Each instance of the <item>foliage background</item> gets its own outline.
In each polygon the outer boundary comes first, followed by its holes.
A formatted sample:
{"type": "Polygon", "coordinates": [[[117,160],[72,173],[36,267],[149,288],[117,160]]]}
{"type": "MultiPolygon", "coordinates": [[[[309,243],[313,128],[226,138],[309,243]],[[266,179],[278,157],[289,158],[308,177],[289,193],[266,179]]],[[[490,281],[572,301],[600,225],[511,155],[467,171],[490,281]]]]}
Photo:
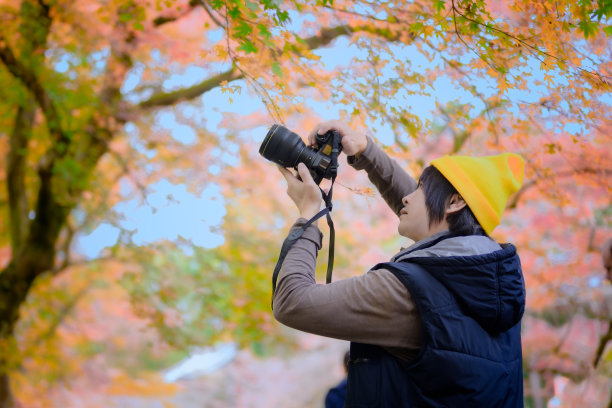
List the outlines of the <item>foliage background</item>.
{"type": "MultiPolygon", "coordinates": [[[[327,1],[79,0],[0,1],[0,153],[2,157],[0,204],[0,406],[76,406],[168,403],[188,407],[189,399],[171,399],[189,393],[190,386],[228,382],[236,387],[211,398],[211,403],[259,406],[272,394],[241,387],[265,369],[290,381],[293,361],[310,378],[335,379],[316,371],[317,364],[334,365],[343,345],[299,336],[274,322],[269,307],[271,273],[285,232],[296,215],[277,172],[256,153],[268,125],[280,121],[304,136],[320,119],[343,118],[359,129],[368,129],[385,149],[415,175],[434,157],[449,153],[474,154],[515,151],[527,158],[526,183],[511,203],[495,238],[517,244],[524,268],[528,292],[528,309],[524,324],[526,404],[571,406],[581,400],[608,406],[612,355],[604,346],[610,335],[610,285],[604,281],[598,247],[612,235],[610,165],[611,2],[607,1],[374,1],[327,1]],[[165,384],[158,373],[185,356],[192,347],[234,341],[242,350],[233,367],[200,383],[165,384]],[[96,237],[104,238],[104,250],[89,252],[96,237]]],[[[336,278],[351,276],[392,255],[404,242],[396,237],[396,221],[365,177],[342,165],[334,213],[337,230],[336,278]]],[[[291,400],[298,406],[317,406],[324,382],[304,401],[291,400]]],[[[319,261],[321,275],[325,266],[325,247],[319,261]]]]}

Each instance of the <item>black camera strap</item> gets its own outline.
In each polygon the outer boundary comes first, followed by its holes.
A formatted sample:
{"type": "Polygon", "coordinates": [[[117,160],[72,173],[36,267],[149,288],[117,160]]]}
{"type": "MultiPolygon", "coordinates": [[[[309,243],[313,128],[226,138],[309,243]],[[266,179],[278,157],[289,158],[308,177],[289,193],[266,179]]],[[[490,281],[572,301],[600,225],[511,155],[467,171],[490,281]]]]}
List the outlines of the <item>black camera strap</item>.
{"type": "Polygon", "coordinates": [[[326,204],[326,217],[330,232],[329,242],[328,265],[326,275],[326,284],[330,283],[332,278],[332,274],[334,258],[335,231],[334,225],[331,216],[331,212],[333,207],[331,199],[332,199],[333,185],[336,177],[335,174],[332,178],[332,184],[329,191],[330,192],[326,194],[322,189],[321,192],[324,200],[326,204]]]}
{"type": "Polygon", "coordinates": [[[333,187],[337,175],[339,148],[339,138],[335,137],[332,142],[332,151],[330,157],[330,171],[332,172],[331,185],[328,193],[325,193],[319,186],[326,207],[320,211],[303,225],[298,229],[291,231],[283,243],[279,257],[272,276],[272,295],[274,295],[278,276],[283,262],[289,250],[298,239],[302,236],[304,232],[313,222],[326,215],[327,221],[330,231],[329,246],[328,265],[326,275],[326,284],[331,283],[334,258],[335,230],[331,216],[331,212],[333,207],[332,202],[333,187]]]}

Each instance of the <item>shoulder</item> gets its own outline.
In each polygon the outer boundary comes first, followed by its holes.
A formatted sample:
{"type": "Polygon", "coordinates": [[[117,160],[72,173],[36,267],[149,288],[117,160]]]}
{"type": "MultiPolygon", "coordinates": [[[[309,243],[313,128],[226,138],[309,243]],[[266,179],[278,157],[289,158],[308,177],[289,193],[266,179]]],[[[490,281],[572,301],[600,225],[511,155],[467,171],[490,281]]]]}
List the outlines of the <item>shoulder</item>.
{"type": "Polygon", "coordinates": [[[414,311],[414,302],[410,293],[406,287],[394,273],[384,267],[377,269],[372,269],[365,274],[355,278],[354,282],[358,291],[360,288],[363,293],[369,293],[377,299],[377,303],[382,303],[389,306],[394,305],[395,308],[410,312],[414,311]]]}
{"type": "Polygon", "coordinates": [[[468,236],[458,236],[445,239],[429,247],[412,251],[408,248],[402,251],[394,257],[394,261],[402,261],[411,258],[434,257],[444,257],[471,256],[488,254],[502,249],[502,246],[488,236],[474,235],[468,236]]]}

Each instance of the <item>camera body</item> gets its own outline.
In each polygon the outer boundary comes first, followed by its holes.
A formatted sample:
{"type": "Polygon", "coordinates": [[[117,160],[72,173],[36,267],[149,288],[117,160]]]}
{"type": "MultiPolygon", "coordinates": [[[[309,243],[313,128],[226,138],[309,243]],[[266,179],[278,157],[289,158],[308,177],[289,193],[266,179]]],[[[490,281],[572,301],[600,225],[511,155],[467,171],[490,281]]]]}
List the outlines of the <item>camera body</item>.
{"type": "Polygon", "coordinates": [[[317,186],[325,178],[330,179],[337,174],[337,165],[333,165],[332,161],[332,157],[334,145],[337,146],[337,154],[341,153],[341,136],[337,131],[333,130],[329,131],[322,135],[316,134],[316,145],[312,147],[307,146],[297,134],[286,128],[275,123],[269,130],[259,149],[259,153],[265,158],[284,167],[292,167],[297,169],[297,165],[301,162],[305,164],[309,170],[317,186]]]}

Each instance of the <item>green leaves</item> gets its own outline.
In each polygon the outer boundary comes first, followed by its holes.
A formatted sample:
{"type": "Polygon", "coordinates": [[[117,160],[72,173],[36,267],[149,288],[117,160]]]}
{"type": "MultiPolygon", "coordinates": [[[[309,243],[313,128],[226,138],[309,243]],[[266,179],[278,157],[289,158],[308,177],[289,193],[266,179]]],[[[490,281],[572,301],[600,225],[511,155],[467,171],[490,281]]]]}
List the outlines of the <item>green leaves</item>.
{"type": "Polygon", "coordinates": [[[604,34],[609,36],[612,35],[612,27],[609,25],[604,27],[602,24],[608,23],[612,17],[612,1],[608,0],[597,0],[596,4],[591,0],[580,0],[576,6],[576,14],[579,20],[576,26],[586,39],[593,37],[599,32],[600,28],[604,34]]]}
{"type": "Polygon", "coordinates": [[[271,67],[272,71],[276,76],[281,77],[283,76],[283,74],[280,66],[278,62],[274,62],[271,67]]]}
{"type": "Polygon", "coordinates": [[[580,30],[584,35],[584,37],[588,39],[590,37],[594,36],[598,31],[598,29],[599,25],[595,22],[585,20],[579,22],[578,26],[580,30]]]}
{"type": "Polygon", "coordinates": [[[243,40],[241,44],[238,48],[238,50],[240,50],[246,53],[247,54],[251,53],[255,53],[259,50],[258,49],[252,41],[248,40],[243,40]]]}
{"type": "MultiPolygon", "coordinates": [[[[261,49],[257,44],[262,41],[267,46],[271,45],[270,40],[272,36],[271,30],[276,27],[281,27],[291,20],[287,11],[280,8],[279,3],[273,0],[261,0],[257,2],[247,0],[246,2],[238,1],[233,1],[228,4],[226,13],[231,30],[231,34],[234,39],[238,40],[239,44],[238,50],[246,54],[256,53],[261,49]]],[[[223,4],[213,3],[213,8],[223,8],[223,4]]]]}

